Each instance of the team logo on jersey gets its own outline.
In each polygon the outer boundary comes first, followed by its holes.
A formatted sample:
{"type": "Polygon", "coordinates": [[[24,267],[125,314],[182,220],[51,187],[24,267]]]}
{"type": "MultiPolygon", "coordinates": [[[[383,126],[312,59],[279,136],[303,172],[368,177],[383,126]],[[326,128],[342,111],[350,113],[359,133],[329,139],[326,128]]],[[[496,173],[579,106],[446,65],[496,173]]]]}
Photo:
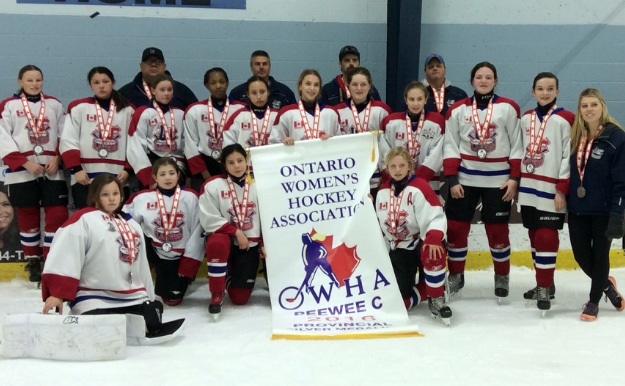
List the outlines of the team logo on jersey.
{"type": "Polygon", "coordinates": [[[254,229],[254,224],[253,217],[256,213],[256,205],[252,202],[247,202],[247,216],[244,221],[242,225],[239,224],[239,221],[233,207],[228,208],[228,213],[230,217],[230,222],[238,228],[244,231],[254,229]]]}
{"type": "Polygon", "coordinates": [[[408,226],[408,213],[402,209],[397,216],[397,225],[393,233],[389,217],[386,219],[384,223],[386,230],[400,240],[404,240],[408,237],[409,233],[408,226]]]}
{"type": "Polygon", "coordinates": [[[496,138],[498,134],[496,130],[498,125],[491,123],[488,128],[489,133],[489,137],[482,142],[480,138],[475,129],[471,130],[468,135],[471,149],[473,152],[477,152],[481,149],[485,149],[487,153],[493,152],[496,148],[496,138]]]}
{"type": "Polygon", "coordinates": [[[526,148],[526,153],[525,151],[523,162],[522,160],[523,165],[527,165],[532,164],[536,169],[544,164],[545,154],[549,152],[550,139],[544,137],[540,143],[539,152],[530,157],[530,149],[532,146],[532,144],[528,144],[526,148]]]}
{"type": "Polygon", "coordinates": [[[97,116],[94,114],[86,114],[86,121],[89,122],[96,122],[97,120],[97,116]]]}
{"type": "Polygon", "coordinates": [[[113,126],[111,129],[111,133],[109,138],[105,139],[102,138],[99,126],[99,124],[93,132],[92,130],[91,136],[93,137],[92,144],[92,148],[96,153],[103,149],[107,151],[109,154],[115,152],[119,150],[119,140],[121,137],[121,128],[118,126],[113,126]]]}
{"type": "Polygon", "coordinates": [[[165,237],[165,229],[162,224],[161,216],[157,216],[152,222],[155,228],[155,235],[157,239],[163,242],[177,242],[182,240],[184,236],[184,231],[182,227],[185,223],[184,217],[184,213],[178,212],[175,219],[173,228],[167,232],[167,237],[165,237]]]}
{"type": "Polygon", "coordinates": [[[283,289],[279,295],[279,305],[286,310],[296,310],[303,304],[304,296],[311,295],[318,304],[323,299],[329,302],[334,288],[338,289],[346,286],[356,270],[361,260],[357,253],[356,246],[350,247],[342,243],[335,247],[332,235],[327,236],[317,233],[314,229],[309,233],[301,234],[302,248],[302,261],[304,265],[305,276],[300,286],[290,286],[283,289]],[[319,270],[324,276],[316,275],[319,270]],[[324,283],[325,279],[329,280],[329,284],[324,283]]]}
{"type": "Polygon", "coordinates": [[[159,125],[154,131],[153,138],[154,136],[153,144],[154,150],[163,153],[170,153],[175,152],[178,148],[177,142],[178,136],[178,130],[175,126],[171,131],[171,147],[166,139],[165,132],[165,126],[159,125]]]}
{"type": "Polygon", "coordinates": [[[134,239],[135,245],[134,254],[134,260],[131,261],[131,258],[129,253],[129,249],[121,235],[116,238],[116,241],[119,246],[119,257],[121,261],[131,264],[137,260],[138,261],[141,242],[140,237],[133,230],[132,234],[134,239]]]}
{"type": "Polygon", "coordinates": [[[424,138],[432,140],[435,136],[435,133],[433,128],[429,127],[425,128],[424,128],[421,134],[424,138]]]}
{"type": "MultiPolygon", "coordinates": [[[[26,123],[25,129],[28,131],[29,142],[33,145],[43,145],[49,143],[50,139],[49,135],[50,125],[48,117],[44,117],[43,124],[44,130],[38,133],[36,137],[34,133],[32,128],[29,123],[26,123]]],[[[39,125],[37,117],[34,117],[35,125],[39,125]]]]}
{"type": "MultiPolygon", "coordinates": [[[[223,147],[223,137],[222,135],[220,139],[215,138],[214,133],[215,132],[217,132],[218,127],[218,124],[213,125],[215,126],[214,131],[212,130],[208,130],[206,131],[208,146],[211,151],[220,153],[223,147]]],[[[216,158],[213,154],[214,159],[219,157],[218,153],[216,158]]]]}
{"type": "Polygon", "coordinates": [[[592,151],[591,156],[592,158],[597,159],[601,159],[604,153],[604,150],[599,148],[596,148],[592,151]]]}
{"type": "Polygon", "coordinates": [[[282,104],[281,101],[277,100],[274,100],[272,103],[272,108],[275,110],[280,110],[282,104]]]}

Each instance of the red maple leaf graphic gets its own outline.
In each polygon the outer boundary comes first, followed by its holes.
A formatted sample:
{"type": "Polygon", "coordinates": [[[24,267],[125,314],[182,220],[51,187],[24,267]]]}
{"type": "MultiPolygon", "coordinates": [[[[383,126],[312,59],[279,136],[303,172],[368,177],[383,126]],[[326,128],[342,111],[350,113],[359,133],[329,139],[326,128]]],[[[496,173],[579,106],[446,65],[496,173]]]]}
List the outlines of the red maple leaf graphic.
{"type": "Polygon", "coordinates": [[[323,240],[319,240],[328,252],[327,259],[331,266],[334,274],[342,287],[345,285],[345,280],[350,278],[359,264],[361,259],[357,254],[355,246],[349,247],[342,243],[335,248],[333,248],[333,236],[324,236],[313,229],[310,233],[311,237],[316,235],[326,238],[323,240]]]}

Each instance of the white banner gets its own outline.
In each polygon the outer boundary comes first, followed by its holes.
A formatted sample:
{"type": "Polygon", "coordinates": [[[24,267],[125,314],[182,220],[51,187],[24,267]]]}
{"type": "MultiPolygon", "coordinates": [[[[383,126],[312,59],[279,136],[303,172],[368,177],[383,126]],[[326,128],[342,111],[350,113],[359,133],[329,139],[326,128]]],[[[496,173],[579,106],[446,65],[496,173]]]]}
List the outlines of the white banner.
{"type": "Polygon", "coordinates": [[[418,335],[416,324],[410,323],[398,288],[372,203],[368,197],[370,177],[376,168],[378,157],[377,139],[372,132],[354,135],[334,137],[326,141],[317,140],[299,141],[293,146],[275,145],[251,148],[251,154],[257,188],[263,237],[267,253],[267,268],[273,317],[273,338],[300,339],[320,339],[352,337],[359,338],[418,335]]]}

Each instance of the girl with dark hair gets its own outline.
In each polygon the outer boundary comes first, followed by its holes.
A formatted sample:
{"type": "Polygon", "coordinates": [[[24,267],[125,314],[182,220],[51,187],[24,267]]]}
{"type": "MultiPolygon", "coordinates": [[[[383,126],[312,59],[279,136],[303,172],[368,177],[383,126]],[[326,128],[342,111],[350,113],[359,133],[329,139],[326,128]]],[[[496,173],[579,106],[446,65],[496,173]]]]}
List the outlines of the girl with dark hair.
{"type": "Polygon", "coordinates": [[[151,106],[143,106],[138,108],[133,116],[130,126],[127,151],[127,159],[143,187],[156,188],[156,183],[152,177],[152,165],[158,158],[165,157],[175,158],[181,170],[181,181],[186,181],[186,162],[183,151],[184,147],[183,120],[184,111],[170,105],[174,94],[174,82],[170,76],[163,74],[154,77],[150,86],[153,97],[151,106]]]}
{"type": "MultiPolygon", "coordinates": [[[[348,69],[346,77],[347,85],[351,98],[335,107],[339,115],[339,122],[341,131],[344,135],[381,130],[383,120],[392,112],[389,106],[380,101],[372,100],[371,94],[372,82],[371,74],[368,69],[361,67],[348,69]]],[[[375,199],[375,194],[380,184],[381,171],[385,168],[383,157],[379,157],[379,164],[370,181],[371,194],[375,199]]],[[[380,145],[380,149],[389,149],[390,145],[381,143],[387,139],[383,136],[378,136],[378,140],[380,145]]]]}
{"type": "Polygon", "coordinates": [[[252,76],[247,81],[247,95],[249,99],[249,104],[248,108],[239,110],[230,117],[225,126],[223,147],[237,143],[241,145],[245,148],[267,145],[271,128],[276,118],[278,112],[269,107],[268,102],[270,91],[269,85],[265,79],[257,76],[252,76]]]}
{"type": "Polygon", "coordinates": [[[209,99],[195,103],[186,110],[184,117],[185,146],[184,152],[189,164],[190,174],[195,176],[201,174],[202,180],[205,181],[212,176],[223,174],[225,170],[219,161],[220,155],[223,145],[224,128],[227,121],[236,111],[246,107],[243,103],[231,101],[227,97],[229,82],[227,74],[224,69],[217,67],[208,70],[204,76],[204,85],[210,93],[209,99]]]}
{"type": "Polygon", "coordinates": [[[47,314],[56,308],[61,314],[64,301],[69,301],[70,314],[136,314],[144,317],[149,338],[164,333],[161,318],[163,308],[162,303],[156,301],[140,225],[127,214],[120,211],[122,203],[122,185],[112,174],[101,174],[91,182],[87,199],[89,207],[78,211],[62,226],[54,240],[49,257],[44,268],[42,286],[42,295],[44,302],[43,313],[47,314]]]}
{"type": "MultiPolygon", "coordinates": [[[[387,145],[391,148],[399,146],[405,147],[408,151],[415,167],[416,176],[430,182],[436,193],[440,195],[440,173],[443,163],[443,156],[442,151],[445,126],[444,118],[438,113],[425,111],[425,106],[429,97],[427,87],[420,82],[412,81],[405,87],[404,97],[407,108],[405,112],[393,113],[384,119],[381,129],[386,140],[379,143],[383,145],[387,145]]],[[[381,157],[385,157],[389,149],[381,149],[381,157]]]]}
{"type": "Polygon", "coordinates": [[[1,259],[7,260],[6,254],[13,255],[14,257],[9,257],[8,260],[16,260],[20,257],[16,252],[22,250],[19,229],[17,221],[16,211],[10,202],[4,183],[0,182],[0,247],[1,259]]]}
{"type": "Polygon", "coordinates": [[[130,124],[134,110],[125,99],[115,89],[115,78],[113,74],[108,68],[99,66],[91,69],[86,77],[95,96],[72,101],[69,106],[60,144],[60,151],[65,165],[71,173],[71,186],[72,196],[75,208],[80,209],[87,206],[87,194],[90,181],[101,173],[108,173],[118,178],[123,186],[127,184],[131,170],[127,164],[126,159],[127,138],[130,124]]]}
{"type": "Polygon", "coordinates": [[[338,122],[338,113],[333,109],[319,103],[322,82],[320,74],[315,69],[306,69],[300,75],[298,81],[298,89],[300,97],[299,103],[286,106],[281,109],[277,117],[269,139],[269,143],[282,143],[286,145],[292,145],[299,140],[314,139],[318,138],[325,139],[336,135],[340,135],[340,130],[338,122]]]}
{"type": "Polygon", "coordinates": [[[41,280],[41,259],[45,257],[57,229],[68,218],[68,191],[64,176],[59,166],[61,158],[58,149],[59,138],[65,118],[62,105],[57,99],[43,94],[43,75],[41,70],[33,65],[26,65],[19,71],[18,80],[20,87],[18,93],[0,103],[0,157],[8,168],[5,179],[8,194],[12,205],[18,208],[18,222],[20,230],[20,237],[25,257],[28,262],[29,277],[30,281],[37,282],[41,280]],[[45,219],[45,235],[42,249],[40,228],[41,220],[40,207],[44,207],[45,219]]]}
{"type": "Polygon", "coordinates": [[[591,280],[589,298],[579,318],[584,321],[595,321],[598,315],[600,298],[604,294],[619,312],[625,309],[623,298],[617,290],[615,278],[609,276],[610,266],[610,250],[612,239],[622,238],[624,234],[625,190],[625,133],[622,128],[609,113],[605,98],[602,93],[595,89],[585,89],[580,95],[575,119],[571,131],[570,188],[567,198],[569,235],[574,256],[580,267],[591,280]]]}
{"type": "Polygon", "coordinates": [[[239,143],[225,146],[220,157],[228,173],[210,179],[204,186],[199,202],[201,225],[209,235],[206,244],[208,266],[209,288],[211,295],[209,313],[215,316],[220,313],[226,289],[233,304],[242,305],[248,302],[255,284],[260,254],[265,252],[260,247],[261,233],[256,187],[249,177],[246,151],[239,143]]]}
{"type": "Polygon", "coordinates": [[[510,245],[508,224],[510,216],[512,200],[516,194],[521,172],[521,162],[523,151],[519,123],[520,113],[518,105],[513,101],[495,94],[494,90],[498,80],[496,67],[488,62],[480,62],[471,70],[471,81],[475,90],[473,96],[457,102],[448,110],[446,118],[446,132],[444,138],[444,173],[450,189],[446,201],[446,213],[448,221],[447,235],[449,258],[449,273],[448,282],[451,296],[464,287],[464,272],[468,249],[468,237],[472,220],[478,203],[482,202],[481,219],[484,223],[494,265],[494,292],[499,301],[509,295],[510,245]]]}
{"type": "Polygon", "coordinates": [[[157,160],[153,167],[153,177],[157,184],[156,189],[143,191],[132,197],[124,206],[123,210],[128,213],[141,225],[146,241],[146,248],[150,265],[156,269],[155,292],[166,305],[174,306],[181,303],[190,282],[194,280],[204,256],[204,241],[202,236],[203,230],[200,224],[197,211],[198,205],[198,196],[194,191],[183,189],[178,185],[180,173],[177,163],[168,156],[157,160]]]}
{"type": "Polygon", "coordinates": [[[536,287],[524,293],[524,298],[537,301],[537,308],[545,312],[551,308],[551,299],[555,296],[554,275],[559,244],[558,230],[563,228],[566,209],[566,194],[568,194],[570,171],[569,163],[570,149],[570,133],[574,118],[574,114],[556,105],[556,101],[559,91],[557,78],[553,73],[541,72],[534,78],[532,91],[537,101],[537,107],[525,113],[522,117],[520,123],[523,146],[525,153],[522,163],[518,201],[521,206],[521,213],[524,226],[528,231],[536,278],[536,287]]]}

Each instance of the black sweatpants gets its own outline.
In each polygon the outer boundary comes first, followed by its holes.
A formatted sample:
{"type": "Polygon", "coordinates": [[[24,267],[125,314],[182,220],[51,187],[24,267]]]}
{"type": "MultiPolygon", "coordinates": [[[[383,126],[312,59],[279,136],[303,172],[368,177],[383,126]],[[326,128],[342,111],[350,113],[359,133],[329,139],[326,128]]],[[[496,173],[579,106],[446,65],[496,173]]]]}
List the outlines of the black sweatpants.
{"type": "Polygon", "coordinates": [[[587,276],[591,278],[590,301],[596,304],[598,304],[607,285],[610,268],[610,261],[609,256],[611,240],[605,235],[609,219],[609,215],[578,215],[570,213],[568,215],[569,236],[575,259],[587,276]]]}

